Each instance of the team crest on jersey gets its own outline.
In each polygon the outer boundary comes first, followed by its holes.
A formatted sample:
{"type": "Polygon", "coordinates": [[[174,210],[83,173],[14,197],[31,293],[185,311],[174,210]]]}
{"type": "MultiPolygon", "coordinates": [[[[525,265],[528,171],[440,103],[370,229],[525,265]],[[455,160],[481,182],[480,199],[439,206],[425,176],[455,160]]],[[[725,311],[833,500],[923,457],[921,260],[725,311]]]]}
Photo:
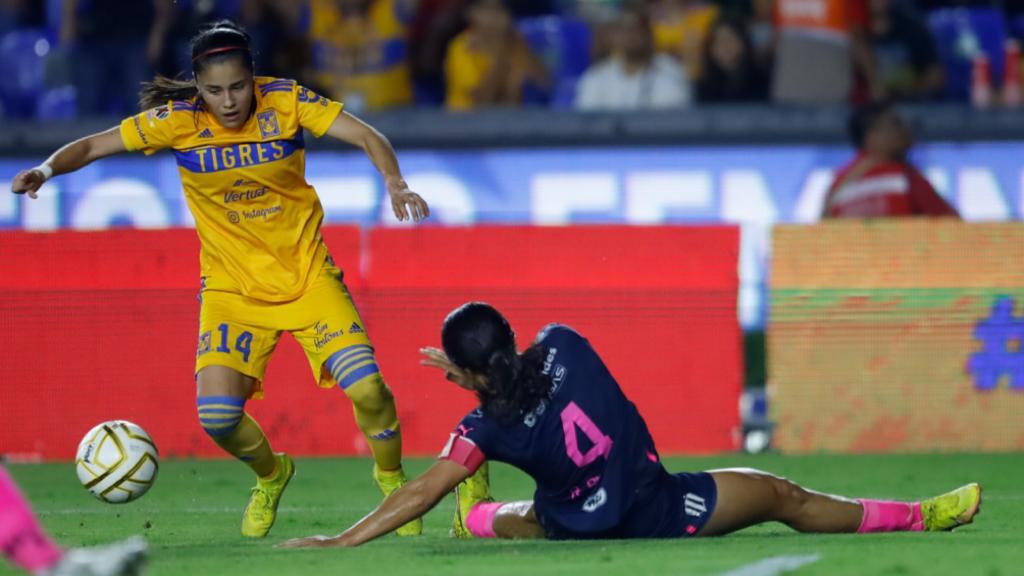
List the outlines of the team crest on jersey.
{"type": "Polygon", "coordinates": [[[280,129],[275,110],[268,110],[257,114],[257,118],[262,138],[266,139],[268,138],[280,136],[280,129]]]}

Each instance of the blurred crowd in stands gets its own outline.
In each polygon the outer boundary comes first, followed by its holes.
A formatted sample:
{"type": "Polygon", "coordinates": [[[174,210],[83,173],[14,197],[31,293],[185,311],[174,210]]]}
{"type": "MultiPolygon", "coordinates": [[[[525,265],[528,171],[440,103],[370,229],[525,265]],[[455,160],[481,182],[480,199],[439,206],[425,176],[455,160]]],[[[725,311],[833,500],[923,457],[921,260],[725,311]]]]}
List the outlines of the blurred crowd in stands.
{"type": "Polygon", "coordinates": [[[355,113],[415,106],[464,110],[492,107],[540,106],[584,110],[666,109],[724,103],[757,103],[832,105],[876,101],[957,101],[979,105],[1016,105],[1019,100],[1020,63],[1017,39],[1024,39],[1024,1],[859,0],[0,0],[0,116],[48,120],[94,115],[125,115],[135,110],[139,83],[157,73],[173,77],[190,75],[188,39],[205,22],[229,17],[245,25],[255,40],[260,74],[293,78],[344,103],[355,113]]]}

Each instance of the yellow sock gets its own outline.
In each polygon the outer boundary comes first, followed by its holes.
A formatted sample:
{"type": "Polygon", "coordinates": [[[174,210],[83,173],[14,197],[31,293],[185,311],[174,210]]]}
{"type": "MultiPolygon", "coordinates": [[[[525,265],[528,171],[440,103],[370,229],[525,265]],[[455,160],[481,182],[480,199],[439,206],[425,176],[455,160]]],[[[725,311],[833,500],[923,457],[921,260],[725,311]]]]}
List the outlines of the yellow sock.
{"type": "Polygon", "coordinates": [[[231,433],[214,439],[225,450],[248,465],[261,478],[266,478],[276,473],[277,461],[272,451],[268,440],[257,422],[245,413],[236,428],[231,433]]]}
{"type": "Polygon", "coordinates": [[[366,436],[377,467],[383,472],[396,472],[401,469],[402,463],[402,440],[400,430],[396,428],[393,435],[389,439],[383,440],[376,439],[366,436]]]}
{"type": "Polygon", "coordinates": [[[402,439],[393,395],[377,372],[357,382],[344,390],[352,401],[356,422],[366,437],[378,469],[385,471],[392,471],[401,468],[402,439]]]}

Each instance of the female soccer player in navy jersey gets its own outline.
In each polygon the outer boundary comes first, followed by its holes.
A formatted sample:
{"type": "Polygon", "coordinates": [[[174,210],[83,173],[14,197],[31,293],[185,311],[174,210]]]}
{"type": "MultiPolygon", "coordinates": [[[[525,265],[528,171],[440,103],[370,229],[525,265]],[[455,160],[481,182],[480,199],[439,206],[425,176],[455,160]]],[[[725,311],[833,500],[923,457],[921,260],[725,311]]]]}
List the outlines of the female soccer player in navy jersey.
{"type": "Polygon", "coordinates": [[[317,536],[289,541],[285,547],[357,546],[426,513],[487,460],[505,461],[530,475],[537,484],[533,501],[494,503],[484,494],[459,500],[459,515],[475,537],[575,539],[614,538],[666,538],[721,535],[767,521],[779,521],[799,531],[823,533],[946,530],[971,522],[980,508],[981,487],[972,483],[941,496],[915,503],[843,498],[811,491],[781,477],[751,469],[731,469],[673,475],[664,469],[646,424],[587,340],[569,327],[551,323],[523,353],[517,353],[514,334],[507,320],[494,308],[484,303],[468,303],[449,314],[442,328],[443,350],[424,348],[424,364],[444,370],[447,379],[477,395],[481,405],[461,420],[434,467],[387,498],[376,510],[336,537],[317,536]]]}

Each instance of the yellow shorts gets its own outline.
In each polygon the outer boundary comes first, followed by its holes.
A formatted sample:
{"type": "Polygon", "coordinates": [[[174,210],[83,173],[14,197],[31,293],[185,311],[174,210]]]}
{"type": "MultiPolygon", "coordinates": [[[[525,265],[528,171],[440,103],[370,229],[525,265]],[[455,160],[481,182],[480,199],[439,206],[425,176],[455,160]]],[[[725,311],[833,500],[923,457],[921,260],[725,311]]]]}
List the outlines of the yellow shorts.
{"type": "Polygon", "coordinates": [[[297,299],[286,303],[275,303],[252,299],[240,294],[208,290],[201,291],[200,323],[195,372],[212,365],[225,366],[257,379],[251,398],[263,398],[262,382],[269,359],[284,331],[290,332],[304,350],[315,378],[321,387],[330,388],[336,384],[325,363],[332,354],[355,345],[370,345],[363,322],[341,277],[341,271],[328,261],[307,292],[297,299]]]}

